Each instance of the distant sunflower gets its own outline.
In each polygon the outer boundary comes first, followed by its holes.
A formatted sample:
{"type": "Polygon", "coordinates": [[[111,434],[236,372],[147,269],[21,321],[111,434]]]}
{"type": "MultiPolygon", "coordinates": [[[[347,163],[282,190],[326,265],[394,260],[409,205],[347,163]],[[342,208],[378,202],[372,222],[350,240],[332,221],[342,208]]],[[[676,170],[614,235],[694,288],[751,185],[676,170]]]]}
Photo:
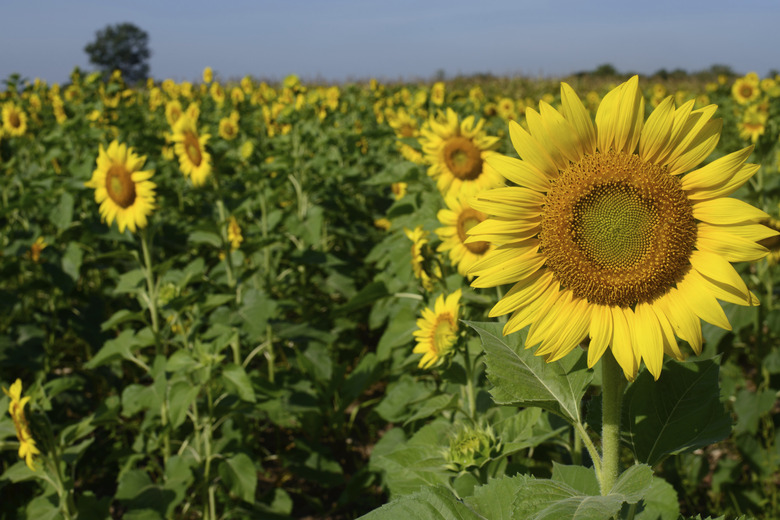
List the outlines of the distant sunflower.
{"type": "Polygon", "coordinates": [[[702,346],[701,319],[725,329],[732,327],[717,300],[756,306],[758,302],[729,262],[760,260],[768,251],[756,242],[777,233],[755,222],[768,216],[745,202],[727,197],[756,173],[759,166],[745,163],[753,147],[737,151],[690,172],[713,151],[720,137],[722,121],[712,118],[717,107],[711,105],[695,111],[691,100],[675,110],[672,98],[666,98],[644,121],[644,102],[636,76],[607,93],[599,106],[594,122],[571,87],[561,84],[561,112],[542,101],[539,114],[530,108],[525,114],[530,132],[510,122],[510,139],[522,160],[497,155],[489,161],[503,176],[519,185],[482,192],[472,202],[473,207],[492,216],[470,230],[471,237],[498,245],[496,251],[471,269],[475,287],[489,287],[514,282],[515,286],[491,309],[491,316],[512,313],[503,330],[506,335],[530,325],[525,347],[540,345],[536,353],[551,361],[561,358],[589,337],[588,365],[592,367],[609,346],[628,379],[634,379],[641,360],[656,379],[661,373],[664,352],[677,359],[683,358],[674,335],[688,342],[697,354],[702,346]]]}
{"type": "Polygon", "coordinates": [[[447,355],[451,353],[457,338],[461,291],[459,289],[445,298],[441,294],[435,302],[433,309],[427,308],[423,309],[421,318],[417,320],[418,330],[413,332],[417,344],[412,352],[423,355],[419,362],[418,367],[427,369],[440,364],[447,355]]]}
{"type": "Polygon", "coordinates": [[[24,409],[30,398],[29,396],[22,397],[22,383],[20,379],[16,379],[9,389],[2,388],[3,392],[11,399],[8,410],[14,424],[17,438],[19,442],[18,456],[24,460],[26,464],[32,471],[36,471],[35,460],[40,453],[32,434],[25,414],[24,409]]]}
{"type": "Polygon", "coordinates": [[[225,117],[220,120],[219,125],[218,132],[220,137],[225,140],[231,140],[235,139],[238,133],[238,121],[232,117],[225,117]]]}
{"type": "Polygon", "coordinates": [[[469,240],[467,233],[475,226],[486,219],[487,215],[474,209],[460,198],[453,196],[449,196],[444,199],[448,209],[439,210],[437,217],[444,227],[437,228],[436,232],[442,242],[437,249],[440,252],[448,252],[452,264],[462,276],[466,276],[473,265],[495,248],[491,243],[484,241],[477,241],[469,240]]]}
{"type": "Polygon", "coordinates": [[[179,159],[180,167],[185,176],[190,177],[194,187],[202,186],[212,171],[210,154],[206,151],[205,146],[210,136],[209,134],[199,135],[195,121],[184,114],[176,123],[172,139],[175,143],[174,150],[179,159]]]}
{"type": "Polygon", "coordinates": [[[430,292],[433,288],[433,280],[432,275],[439,278],[441,274],[440,268],[436,265],[430,268],[431,256],[427,230],[423,230],[422,226],[417,226],[414,230],[404,229],[406,236],[412,241],[411,252],[411,262],[415,278],[419,279],[425,290],[430,292]]]}
{"type": "Polygon", "coordinates": [[[2,127],[4,131],[4,134],[13,137],[21,137],[27,132],[27,117],[26,113],[12,102],[3,103],[2,112],[2,127]]]}
{"type": "Polygon", "coordinates": [[[179,119],[183,114],[183,109],[181,103],[177,100],[171,100],[166,104],[165,109],[165,115],[169,125],[173,128],[179,119]]]}
{"type": "Polygon", "coordinates": [[[454,194],[468,196],[484,189],[500,185],[504,179],[487,163],[487,159],[495,154],[494,149],[500,144],[497,137],[487,136],[483,130],[484,120],[476,122],[474,117],[470,116],[459,122],[458,115],[451,109],[447,109],[445,117],[442,121],[432,116],[421,130],[420,142],[427,161],[430,165],[427,174],[437,181],[437,186],[443,195],[454,194]]]}
{"type": "Polygon", "coordinates": [[[141,170],[146,160],[146,156],[139,156],[129,147],[116,141],[111,142],[107,150],[100,145],[96,168],[93,172],[92,178],[84,185],[95,189],[95,200],[100,206],[99,210],[102,218],[109,226],[116,220],[120,233],[128,228],[133,232],[146,226],[148,217],[155,207],[155,184],[149,180],[153,176],[154,170],[141,170]]]}
{"type": "Polygon", "coordinates": [[[740,104],[747,104],[757,99],[760,94],[760,85],[756,76],[750,75],[745,77],[736,79],[732,87],[732,94],[735,100],[740,104]]]}

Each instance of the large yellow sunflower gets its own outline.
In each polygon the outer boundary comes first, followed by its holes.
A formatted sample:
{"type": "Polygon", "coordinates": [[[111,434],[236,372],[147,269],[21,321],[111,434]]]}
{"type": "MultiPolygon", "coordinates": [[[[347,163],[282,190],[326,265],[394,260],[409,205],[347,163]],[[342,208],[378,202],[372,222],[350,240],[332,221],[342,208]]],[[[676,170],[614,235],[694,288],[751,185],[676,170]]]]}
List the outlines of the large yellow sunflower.
{"type": "Polygon", "coordinates": [[[437,215],[438,220],[444,225],[435,231],[442,242],[436,249],[440,252],[447,251],[451,261],[461,275],[466,276],[471,267],[495,248],[491,243],[483,241],[476,242],[472,241],[467,242],[469,230],[487,218],[485,214],[474,209],[460,198],[455,196],[449,196],[445,198],[447,208],[439,211],[437,215]]]}
{"type": "Polygon", "coordinates": [[[421,135],[420,142],[427,161],[430,165],[427,174],[437,181],[438,188],[443,195],[456,194],[468,196],[484,189],[500,185],[503,181],[502,177],[486,162],[489,157],[496,154],[493,150],[500,144],[497,137],[487,136],[483,130],[484,120],[476,122],[472,115],[460,122],[457,114],[451,109],[447,109],[444,119],[433,116],[428,120],[420,131],[421,135]]]}
{"type": "Polygon", "coordinates": [[[644,121],[644,102],[636,76],[608,93],[599,105],[594,122],[571,87],[561,84],[561,112],[542,101],[539,112],[529,109],[525,112],[530,132],[510,122],[510,139],[522,160],[497,155],[488,161],[504,176],[518,185],[479,193],[471,206],[493,217],[471,229],[469,240],[488,241],[497,245],[496,251],[473,267],[469,274],[478,276],[472,286],[489,287],[514,282],[515,286],[491,309],[491,317],[512,313],[503,330],[506,335],[530,325],[526,347],[540,345],[536,353],[551,361],[559,359],[589,337],[588,364],[592,367],[609,346],[628,379],[634,378],[642,360],[655,379],[660,375],[664,353],[682,359],[675,335],[688,342],[697,354],[702,349],[701,319],[725,329],[731,328],[718,300],[746,306],[759,303],[729,262],[757,260],[768,252],[756,242],[777,233],[755,222],[768,215],[746,203],[728,196],[755,173],[759,166],[745,163],[753,147],[734,152],[691,172],[713,151],[720,137],[722,121],[712,118],[717,108],[713,105],[694,111],[692,100],[675,109],[672,98],[666,98],[644,121]]]}
{"type": "Polygon", "coordinates": [[[146,156],[139,156],[129,147],[116,141],[111,142],[107,150],[100,145],[96,168],[93,172],[92,178],[85,185],[95,189],[95,201],[100,204],[99,210],[102,218],[110,227],[115,219],[121,233],[128,227],[132,232],[146,227],[148,217],[155,207],[155,184],[149,180],[153,176],[154,170],[140,171],[146,161],[146,156]]]}
{"type": "Polygon", "coordinates": [[[14,137],[19,137],[24,135],[27,130],[27,116],[25,112],[18,107],[12,102],[3,103],[2,112],[2,126],[5,134],[14,137]]]}
{"type": "Polygon", "coordinates": [[[196,122],[184,113],[176,123],[172,139],[175,143],[174,149],[179,159],[180,167],[185,176],[190,177],[195,187],[202,186],[211,173],[211,155],[206,151],[205,146],[210,136],[209,134],[198,135],[196,122]]]}
{"type": "Polygon", "coordinates": [[[459,289],[445,298],[441,294],[435,302],[433,309],[427,308],[423,309],[421,318],[417,320],[417,329],[413,334],[417,343],[413,351],[414,353],[423,354],[418,366],[426,369],[439,364],[452,350],[457,338],[459,309],[460,309],[459,301],[461,296],[461,290],[459,289]]]}

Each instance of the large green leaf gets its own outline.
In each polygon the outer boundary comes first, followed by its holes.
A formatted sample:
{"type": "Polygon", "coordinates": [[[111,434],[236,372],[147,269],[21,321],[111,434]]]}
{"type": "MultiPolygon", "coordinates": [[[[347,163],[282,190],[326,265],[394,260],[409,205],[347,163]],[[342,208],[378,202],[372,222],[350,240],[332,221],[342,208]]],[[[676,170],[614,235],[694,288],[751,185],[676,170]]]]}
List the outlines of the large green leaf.
{"type": "Polygon", "coordinates": [[[637,460],[653,466],[669,454],[705,446],[726,438],[731,431],[731,419],[721,403],[718,382],[719,366],[713,359],[680,363],[671,361],[666,363],[659,379],[655,382],[648,371],[641,372],[636,380],[626,391],[623,415],[623,433],[637,460]]]}
{"type": "Polygon", "coordinates": [[[464,499],[465,503],[470,506],[481,515],[486,518],[492,520],[513,520],[513,500],[510,498],[515,496],[518,489],[528,481],[529,477],[522,475],[511,477],[503,477],[489,481],[486,485],[481,486],[476,489],[473,495],[464,499]]]}
{"type": "Polygon", "coordinates": [[[539,407],[553,412],[573,423],[579,422],[581,415],[581,401],[585,391],[592,378],[592,373],[586,369],[584,356],[578,349],[557,362],[548,363],[543,359],[534,355],[532,351],[524,348],[524,342],[527,334],[526,330],[504,337],[501,332],[501,323],[467,323],[479,333],[486,353],[487,374],[494,387],[491,391],[495,403],[539,407]]]}
{"type": "Polygon", "coordinates": [[[416,493],[402,497],[360,518],[364,520],[396,520],[400,519],[417,520],[482,520],[486,518],[477,514],[467,505],[460,501],[446,488],[440,486],[432,488],[425,488],[416,493]]]}
{"type": "MultiPolygon", "coordinates": [[[[516,490],[512,518],[528,520],[559,520],[563,518],[575,520],[603,520],[615,516],[624,503],[637,503],[650,488],[652,477],[652,470],[646,465],[636,465],[624,472],[608,495],[585,494],[567,483],[553,480],[529,479],[516,490]]],[[[565,479],[575,478],[580,484],[592,488],[582,478],[584,474],[575,476],[574,472],[569,472],[565,479]]]]}
{"type": "Polygon", "coordinates": [[[257,471],[250,457],[243,453],[239,453],[232,457],[222,460],[219,466],[219,473],[229,490],[246,502],[253,503],[257,484],[257,471]]]}

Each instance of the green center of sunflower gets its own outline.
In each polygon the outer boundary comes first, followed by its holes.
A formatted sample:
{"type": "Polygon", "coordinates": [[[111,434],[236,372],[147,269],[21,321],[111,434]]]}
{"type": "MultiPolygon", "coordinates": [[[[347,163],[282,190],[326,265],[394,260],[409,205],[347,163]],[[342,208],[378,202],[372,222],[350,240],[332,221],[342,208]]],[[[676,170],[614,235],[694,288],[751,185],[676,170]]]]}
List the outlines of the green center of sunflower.
{"type": "Polygon", "coordinates": [[[609,152],[585,157],[560,174],[547,196],[542,218],[542,229],[539,236],[542,251],[547,257],[547,264],[564,287],[572,290],[574,295],[596,304],[625,307],[651,301],[667,292],[690,268],[689,258],[695,244],[697,228],[690,204],[677,178],[668,174],[667,168],[643,162],[637,155],[609,152]]]}
{"type": "Polygon", "coordinates": [[[446,165],[452,175],[462,180],[473,180],[479,177],[482,172],[482,161],[480,149],[469,139],[459,136],[448,139],[443,148],[443,158],[446,165]]]}
{"type": "Polygon", "coordinates": [[[475,226],[486,219],[488,217],[483,213],[471,208],[466,208],[458,214],[457,229],[457,234],[462,244],[472,253],[476,255],[483,255],[488,249],[491,243],[484,241],[465,243],[468,236],[468,232],[475,226]]]}
{"type": "Polygon", "coordinates": [[[135,184],[132,179],[132,174],[121,164],[113,164],[109,169],[106,175],[106,180],[105,184],[108,195],[112,201],[122,208],[128,208],[133,204],[136,198],[136,193],[135,184]]]}
{"type": "Polygon", "coordinates": [[[200,148],[200,144],[197,137],[190,132],[186,132],[184,136],[184,142],[183,142],[185,151],[193,165],[197,167],[201,164],[202,160],[202,156],[200,148]]]}

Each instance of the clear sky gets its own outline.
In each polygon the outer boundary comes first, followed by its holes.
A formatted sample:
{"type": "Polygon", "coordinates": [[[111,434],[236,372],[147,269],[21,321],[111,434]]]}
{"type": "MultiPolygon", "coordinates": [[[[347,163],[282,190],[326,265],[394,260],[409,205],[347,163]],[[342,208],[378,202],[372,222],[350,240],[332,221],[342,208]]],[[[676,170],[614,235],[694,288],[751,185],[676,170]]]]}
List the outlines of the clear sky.
{"type": "Polygon", "coordinates": [[[74,66],[92,70],[83,47],[95,38],[95,32],[109,24],[132,22],[149,34],[151,75],[157,79],[198,80],[204,67],[210,65],[223,81],[248,76],[274,80],[295,72],[304,80],[429,79],[442,69],[448,77],[484,71],[495,74],[556,77],[610,63],[623,72],[651,73],[661,68],[694,71],[725,63],[740,73],[754,71],[763,76],[780,66],[780,4],[777,0],[658,0],[637,2],[629,0],[479,0],[279,0],[273,1],[251,0],[130,0],[122,2],[106,0],[7,0],[0,5],[0,81],[15,72],[29,79],[39,77],[50,82],[65,82],[74,66]]]}

